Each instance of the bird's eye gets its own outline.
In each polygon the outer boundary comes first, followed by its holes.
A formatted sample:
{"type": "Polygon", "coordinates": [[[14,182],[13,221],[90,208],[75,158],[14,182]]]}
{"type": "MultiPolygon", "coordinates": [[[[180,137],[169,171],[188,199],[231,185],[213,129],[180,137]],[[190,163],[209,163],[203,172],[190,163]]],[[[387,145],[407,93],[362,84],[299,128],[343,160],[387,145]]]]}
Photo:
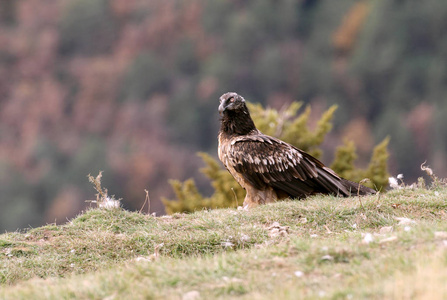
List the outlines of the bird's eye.
{"type": "Polygon", "coordinates": [[[235,101],[234,97],[232,97],[228,99],[228,102],[233,103],[235,101]]]}

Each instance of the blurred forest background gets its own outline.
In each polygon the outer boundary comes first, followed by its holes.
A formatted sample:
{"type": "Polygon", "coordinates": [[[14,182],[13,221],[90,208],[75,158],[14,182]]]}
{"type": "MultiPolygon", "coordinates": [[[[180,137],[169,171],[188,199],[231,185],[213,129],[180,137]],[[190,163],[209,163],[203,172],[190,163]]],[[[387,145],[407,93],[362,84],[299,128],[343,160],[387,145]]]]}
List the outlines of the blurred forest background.
{"type": "Polygon", "coordinates": [[[148,189],[152,203],[151,210],[161,214],[164,210],[159,198],[173,196],[168,178],[183,180],[193,176],[203,192],[210,191],[209,183],[198,170],[204,164],[195,153],[200,150],[216,156],[218,121],[218,97],[226,91],[236,91],[252,102],[258,102],[278,109],[294,101],[303,101],[311,105],[316,117],[332,104],[338,104],[333,130],[325,141],[323,162],[331,161],[334,150],[346,137],[357,144],[360,167],[368,161],[373,145],[390,135],[390,174],[403,173],[408,183],[420,176],[419,165],[426,160],[439,177],[447,177],[447,2],[436,0],[417,1],[413,0],[281,0],[189,0],[1,0],[0,5],[0,231],[40,225],[49,222],[63,223],[88,205],[84,200],[93,199],[95,192],[86,176],[104,170],[103,184],[110,193],[122,198],[125,208],[136,210],[142,206],[145,196],[144,189],[148,189]]]}

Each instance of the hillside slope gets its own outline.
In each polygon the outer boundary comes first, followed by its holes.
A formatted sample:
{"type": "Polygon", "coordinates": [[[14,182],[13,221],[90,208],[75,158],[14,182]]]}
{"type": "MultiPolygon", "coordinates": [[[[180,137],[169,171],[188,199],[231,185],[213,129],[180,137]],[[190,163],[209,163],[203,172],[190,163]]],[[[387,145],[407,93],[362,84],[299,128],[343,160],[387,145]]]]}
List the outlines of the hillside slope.
{"type": "Polygon", "coordinates": [[[0,299],[120,299],[124,298],[143,299],[161,298],[176,299],[202,299],[238,297],[245,299],[294,299],[298,296],[305,298],[420,298],[441,299],[447,297],[447,289],[444,283],[447,278],[447,188],[431,189],[406,189],[394,190],[382,195],[359,198],[312,197],[304,201],[284,201],[247,211],[227,209],[200,212],[188,215],[177,214],[171,217],[156,217],[120,210],[108,210],[91,209],[62,226],[48,226],[32,229],[25,233],[8,233],[0,235],[0,299]]]}
{"type": "Polygon", "coordinates": [[[324,1],[312,0],[293,1],[161,0],[67,0],[61,1],[32,0],[28,1],[0,1],[0,206],[0,232],[30,226],[37,227],[49,222],[64,222],[86,208],[83,201],[91,195],[91,187],[85,179],[86,174],[106,171],[105,185],[114,188],[109,192],[124,197],[127,209],[140,209],[145,189],[151,190],[152,210],[159,214],[165,210],[159,198],[175,196],[168,183],[169,179],[195,178],[201,193],[211,193],[207,180],[198,171],[201,165],[195,154],[199,150],[216,156],[218,121],[217,105],[219,96],[228,91],[238,92],[249,101],[278,109],[296,100],[312,105],[313,112],[309,119],[312,125],[321,111],[335,103],[339,108],[334,117],[334,129],[322,147],[327,162],[345,138],[353,141],[358,149],[358,167],[367,165],[373,145],[390,135],[390,173],[404,173],[407,179],[416,180],[422,161],[435,166],[439,176],[447,177],[447,128],[445,120],[447,113],[447,2],[436,0],[417,1],[353,0],[324,1]]]}

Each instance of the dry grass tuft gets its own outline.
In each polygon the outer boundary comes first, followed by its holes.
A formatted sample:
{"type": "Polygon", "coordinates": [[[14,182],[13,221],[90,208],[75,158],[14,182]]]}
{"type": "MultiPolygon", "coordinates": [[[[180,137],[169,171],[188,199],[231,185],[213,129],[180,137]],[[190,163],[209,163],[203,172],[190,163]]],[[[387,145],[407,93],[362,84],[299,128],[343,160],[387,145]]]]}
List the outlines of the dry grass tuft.
{"type": "Polygon", "coordinates": [[[98,175],[95,177],[89,174],[88,176],[89,182],[91,182],[97,192],[96,196],[96,200],[87,200],[87,202],[96,203],[97,207],[105,209],[117,209],[121,208],[121,203],[119,201],[123,199],[115,199],[114,195],[110,196],[108,195],[108,191],[105,187],[104,190],[101,185],[102,171],[100,171],[98,175]]]}

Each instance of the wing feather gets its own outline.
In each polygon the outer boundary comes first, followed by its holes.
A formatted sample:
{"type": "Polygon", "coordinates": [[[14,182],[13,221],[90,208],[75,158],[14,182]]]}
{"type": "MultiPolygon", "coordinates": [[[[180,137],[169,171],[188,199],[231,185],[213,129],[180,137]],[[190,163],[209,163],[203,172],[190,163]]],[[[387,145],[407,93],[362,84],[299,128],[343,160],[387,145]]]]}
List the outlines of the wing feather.
{"type": "Polygon", "coordinates": [[[258,189],[263,190],[268,186],[271,186],[286,193],[292,197],[304,197],[308,195],[321,192],[326,193],[349,195],[349,193],[343,185],[339,176],[335,174],[332,170],[326,167],[318,160],[297,148],[278,139],[259,133],[260,134],[241,136],[237,137],[232,140],[230,150],[228,154],[229,162],[233,165],[235,170],[243,176],[245,180],[258,189]]]}

